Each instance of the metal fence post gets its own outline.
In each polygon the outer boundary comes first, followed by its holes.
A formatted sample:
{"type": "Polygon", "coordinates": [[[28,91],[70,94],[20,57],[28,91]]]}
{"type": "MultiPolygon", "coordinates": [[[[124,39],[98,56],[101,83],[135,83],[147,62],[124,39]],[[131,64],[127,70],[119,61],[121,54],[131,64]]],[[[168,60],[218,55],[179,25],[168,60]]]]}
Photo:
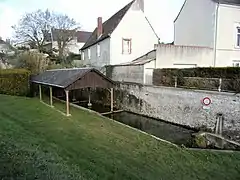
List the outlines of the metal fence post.
{"type": "Polygon", "coordinates": [[[221,92],[222,80],[222,78],[220,78],[219,81],[219,86],[218,91],[221,92]]]}

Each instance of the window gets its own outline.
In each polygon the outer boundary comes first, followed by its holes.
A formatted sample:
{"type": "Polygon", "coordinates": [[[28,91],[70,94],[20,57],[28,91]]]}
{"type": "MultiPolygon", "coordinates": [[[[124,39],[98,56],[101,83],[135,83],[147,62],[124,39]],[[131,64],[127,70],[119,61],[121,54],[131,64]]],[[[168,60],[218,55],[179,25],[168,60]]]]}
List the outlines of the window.
{"type": "Polygon", "coordinates": [[[83,50],[81,54],[82,56],[82,60],[84,60],[84,52],[83,50]]]}
{"type": "Polygon", "coordinates": [[[122,41],[122,54],[131,54],[132,50],[132,40],[131,39],[127,39],[123,38],[122,41]]]}
{"type": "Polygon", "coordinates": [[[240,67],[240,60],[233,60],[233,67],[240,67]]]}
{"type": "Polygon", "coordinates": [[[236,47],[240,48],[240,26],[237,26],[236,29],[236,47]]]}
{"type": "Polygon", "coordinates": [[[88,59],[91,59],[91,51],[89,47],[88,52],[88,59]]]}
{"type": "Polygon", "coordinates": [[[98,43],[97,45],[97,56],[100,57],[101,53],[100,45],[98,43]]]}

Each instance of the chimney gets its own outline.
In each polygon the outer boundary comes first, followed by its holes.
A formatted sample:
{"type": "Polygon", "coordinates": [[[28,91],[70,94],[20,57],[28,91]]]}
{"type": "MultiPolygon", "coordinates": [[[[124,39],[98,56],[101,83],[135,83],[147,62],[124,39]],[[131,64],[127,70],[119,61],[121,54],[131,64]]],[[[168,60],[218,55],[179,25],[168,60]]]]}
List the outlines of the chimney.
{"type": "Polygon", "coordinates": [[[135,0],[135,1],[132,7],[133,10],[137,11],[142,10],[140,11],[144,12],[144,0],[135,0]]]}
{"type": "Polygon", "coordinates": [[[97,22],[97,38],[98,38],[102,35],[103,31],[102,18],[103,17],[98,17],[97,22]]]}
{"type": "Polygon", "coordinates": [[[144,13],[144,0],[138,0],[140,10],[141,9],[144,13]]]}

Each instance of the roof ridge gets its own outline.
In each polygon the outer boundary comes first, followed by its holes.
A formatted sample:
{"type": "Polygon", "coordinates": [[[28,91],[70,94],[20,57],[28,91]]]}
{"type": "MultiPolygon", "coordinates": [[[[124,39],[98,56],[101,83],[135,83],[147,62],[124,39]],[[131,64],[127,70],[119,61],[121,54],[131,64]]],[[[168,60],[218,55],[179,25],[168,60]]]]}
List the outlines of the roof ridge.
{"type": "Polygon", "coordinates": [[[84,45],[81,49],[82,50],[83,50],[105,39],[109,37],[119,24],[132,5],[136,0],[132,0],[131,2],[126,5],[114,14],[108,19],[103,23],[103,32],[101,37],[99,38],[97,38],[97,28],[95,28],[92,34],[84,45]]]}

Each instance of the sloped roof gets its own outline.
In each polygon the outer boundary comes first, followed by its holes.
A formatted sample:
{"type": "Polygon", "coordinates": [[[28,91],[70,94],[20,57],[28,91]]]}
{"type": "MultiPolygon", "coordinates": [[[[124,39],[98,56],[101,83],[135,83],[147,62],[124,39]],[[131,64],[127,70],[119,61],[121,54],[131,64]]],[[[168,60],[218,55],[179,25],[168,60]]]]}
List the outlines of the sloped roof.
{"type": "Polygon", "coordinates": [[[109,37],[110,37],[111,34],[116,28],[122,19],[130,8],[134,2],[135,0],[131,2],[124,7],[111,17],[108,20],[103,23],[103,32],[101,37],[99,39],[97,36],[97,29],[96,27],[94,31],[88,40],[85,44],[81,49],[82,50],[83,50],[105,39],[109,37]]]}
{"type": "Polygon", "coordinates": [[[141,59],[129,62],[123,63],[116,65],[113,66],[132,66],[143,65],[150,62],[154,60],[156,60],[156,58],[150,58],[148,59],[141,59]]]}
{"type": "MultiPolygon", "coordinates": [[[[77,36],[77,42],[82,43],[88,42],[87,41],[91,35],[92,33],[93,32],[82,31],[78,31],[74,32],[74,30],[66,30],[65,29],[66,33],[74,35],[76,38],[77,36]]],[[[59,29],[56,29],[52,30],[53,41],[57,41],[58,37],[57,39],[57,36],[59,29]]],[[[46,38],[47,41],[51,41],[51,34],[49,33],[46,38]]]]}
{"type": "Polygon", "coordinates": [[[153,50],[141,56],[134,60],[129,62],[123,63],[116,65],[113,66],[130,66],[139,65],[143,65],[150,62],[154,60],[156,60],[156,49],[153,50]]]}
{"type": "Polygon", "coordinates": [[[6,44],[6,42],[1,39],[0,40],[0,44],[6,44]]]}
{"type": "Polygon", "coordinates": [[[90,36],[91,36],[92,32],[82,31],[77,31],[76,34],[77,38],[77,42],[82,43],[80,42],[85,43],[86,43],[90,36]]]}
{"type": "MultiPolygon", "coordinates": [[[[216,3],[222,4],[233,5],[240,6],[240,0],[209,0],[212,1],[216,3]]],[[[178,18],[180,15],[180,14],[182,11],[185,5],[187,0],[185,0],[177,16],[174,21],[175,22],[178,18]]]]}
{"type": "Polygon", "coordinates": [[[56,87],[62,88],[66,88],[67,87],[76,81],[80,79],[90,72],[95,72],[101,76],[106,80],[113,84],[114,84],[112,80],[110,79],[109,79],[97,70],[93,68],[75,68],[71,69],[62,69],[50,70],[46,71],[41,74],[37,75],[38,76],[33,77],[31,81],[35,83],[40,84],[56,87]]]}
{"type": "Polygon", "coordinates": [[[217,3],[223,4],[236,5],[238,5],[236,6],[240,5],[240,0],[211,0],[217,3]]]}

